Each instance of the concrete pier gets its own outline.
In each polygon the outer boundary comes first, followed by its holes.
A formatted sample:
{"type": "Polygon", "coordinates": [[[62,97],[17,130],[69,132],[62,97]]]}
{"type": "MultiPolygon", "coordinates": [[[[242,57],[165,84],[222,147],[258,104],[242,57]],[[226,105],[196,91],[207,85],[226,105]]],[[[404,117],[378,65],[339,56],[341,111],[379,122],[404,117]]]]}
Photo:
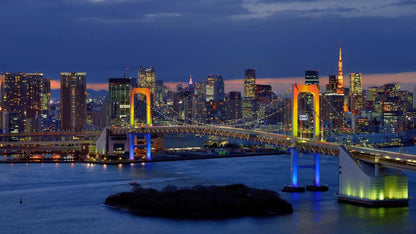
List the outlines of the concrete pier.
{"type": "Polygon", "coordinates": [[[338,201],[343,202],[348,202],[370,206],[382,207],[395,206],[408,206],[408,181],[406,176],[400,173],[395,169],[383,167],[377,163],[377,158],[374,163],[362,161],[357,159],[347,150],[343,146],[339,146],[339,188],[338,201]]]}

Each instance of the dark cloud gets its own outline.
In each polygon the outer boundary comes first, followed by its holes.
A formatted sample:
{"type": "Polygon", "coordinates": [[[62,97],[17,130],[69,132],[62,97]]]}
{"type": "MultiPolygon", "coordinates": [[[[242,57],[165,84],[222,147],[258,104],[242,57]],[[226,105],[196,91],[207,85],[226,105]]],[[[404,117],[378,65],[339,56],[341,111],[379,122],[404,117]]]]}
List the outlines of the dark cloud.
{"type": "MultiPolygon", "coordinates": [[[[129,67],[129,75],[136,76],[136,68],[141,65],[156,65],[158,78],[170,81],[185,81],[192,72],[195,81],[202,79],[209,73],[221,73],[226,79],[243,77],[244,68],[257,67],[258,77],[279,77],[302,76],[305,68],[309,66],[320,70],[323,76],[336,71],[338,42],[342,39],[345,50],[344,57],[346,71],[356,71],[371,73],[416,71],[413,54],[416,50],[413,40],[416,36],[415,16],[409,15],[401,17],[366,17],[362,16],[346,17],[350,14],[356,14],[357,9],[342,6],[329,8],[292,9],[276,13],[274,7],[271,14],[263,18],[237,19],[232,16],[253,14],[252,9],[245,7],[240,0],[229,1],[215,0],[206,1],[184,0],[180,1],[162,0],[123,1],[119,0],[96,2],[85,0],[66,1],[62,0],[14,0],[1,3],[2,18],[0,25],[4,30],[0,37],[0,71],[41,71],[54,79],[59,79],[59,71],[87,71],[89,81],[104,82],[110,77],[121,76],[125,67],[129,67]]],[[[262,3],[290,3],[294,1],[262,1],[262,3]]],[[[307,3],[311,1],[295,1],[307,3]]]]}
{"type": "Polygon", "coordinates": [[[412,6],[416,5],[416,0],[399,0],[398,2],[390,4],[392,5],[395,6],[393,5],[398,6],[410,6],[408,5],[412,6]]]}

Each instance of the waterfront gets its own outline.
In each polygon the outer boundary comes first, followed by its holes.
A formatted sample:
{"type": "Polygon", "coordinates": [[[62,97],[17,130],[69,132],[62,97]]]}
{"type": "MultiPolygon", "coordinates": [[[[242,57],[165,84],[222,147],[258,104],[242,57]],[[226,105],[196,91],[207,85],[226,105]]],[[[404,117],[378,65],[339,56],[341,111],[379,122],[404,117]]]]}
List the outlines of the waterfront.
{"type": "MultiPolygon", "coordinates": [[[[0,180],[0,198],[2,210],[0,218],[0,232],[5,233],[179,233],[275,233],[280,230],[284,233],[304,232],[359,233],[374,232],[382,233],[391,232],[414,232],[416,228],[414,221],[416,217],[416,201],[411,199],[407,208],[366,208],[337,202],[334,193],[338,191],[338,163],[337,158],[326,156],[321,157],[321,181],[330,187],[330,192],[320,193],[287,194],[280,192],[281,188],[290,181],[290,155],[283,155],[167,162],[127,165],[57,164],[0,164],[1,175],[0,180]],[[295,212],[291,215],[268,218],[244,218],[215,221],[195,221],[140,217],[116,210],[103,205],[105,198],[110,194],[130,190],[130,181],[135,181],[146,187],[161,188],[168,184],[180,186],[192,186],[196,184],[220,184],[243,183],[251,187],[271,189],[278,192],[293,205],[295,212]],[[23,198],[23,204],[19,204],[19,198],[23,198]]],[[[416,173],[405,172],[409,177],[409,197],[416,197],[416,173]]],[[[312,170],[301,170],[299,181],[301,185],[311,184],[312,180],[312,170]]],[[[312,155],[300,154],[300,164],[308,164],[312,162],[312,155]]],[[[411,147],[408,152],[414,154],[415,147],[411,147]]]]}

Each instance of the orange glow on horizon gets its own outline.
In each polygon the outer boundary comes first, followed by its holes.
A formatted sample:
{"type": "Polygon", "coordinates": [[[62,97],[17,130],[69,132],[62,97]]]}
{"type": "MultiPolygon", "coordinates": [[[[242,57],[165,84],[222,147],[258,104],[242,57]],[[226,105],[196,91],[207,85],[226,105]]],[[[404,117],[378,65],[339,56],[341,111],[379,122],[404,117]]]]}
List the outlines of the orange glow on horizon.
{"type": "MultiPolygon", "coordinates": [[[[372,74],[367,74],[363,73],[363,88],[367,88],[373,86],[380,86],[387,83],[397,82],[401,84],[402,90],[413,91],[413,88],[416,83],[416,72],[404,72],[400,73],[372,74]]],[[[256,84],[272,85],[272,90],[281,93],[286,91],[292,87],[292,84],[298,83],[299,84],[304,83],[304,77],[278,77],[274,78],[256,78],[256,84]]],[[[244,81],[243,77],[238,79],[234,79],[224,80],[225,86],[225,92],[236,91],[240,91],[243,95],[244,89],[244,81]]],[[[108,83],[87,83],[87,89],[92,89],[96,91],[103,90],[108,90],[108,83]]],[[[189,84],[186,82],[165,82],[163,83],[173,91],[176,91],[176,84],[182,84],[184,88],[189,84]]],[[[320,76],[320,89],[323,93],[325,90],[325,86],[328,82],[328,76],[320,76]]],[[[51,89],[60,89],[60,80],[51,80],[51,89]]],[[[349,87],[347,85],[343,87],[349,87]]]]}
{"type": "MultiPolygon", "coordinates": [[[[91,89],[96,91],[103,90],[108,90],[108,83],[87,83],[87,89],[91,89]]],[[[51,80],[51,89],[60,89],[60,81],[58,80],[51,80]]]]}

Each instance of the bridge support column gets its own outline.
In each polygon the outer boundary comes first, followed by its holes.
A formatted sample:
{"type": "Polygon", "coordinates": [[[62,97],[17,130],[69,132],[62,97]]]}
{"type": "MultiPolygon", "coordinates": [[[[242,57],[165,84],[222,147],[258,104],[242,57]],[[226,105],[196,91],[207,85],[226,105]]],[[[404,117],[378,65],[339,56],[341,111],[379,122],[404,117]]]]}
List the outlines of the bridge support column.
{"type": "Polygon", "coordinates": [[[291,179],[292,187],[298,187],[298,167],[297,163],[298,159],[298,152],[297,148],[291,148],[291,179]]]}
{"type": "Polygon", "coordinates": [[[320,157],[319,153],[314,153],[314,185],[316,186],[320,186],[320,157]]]}
{"type": "Polygon", "coordinates": [[[306,190],[311,191],[328,191],[329,189],[328,187],[324,185],[320,185],[320,154],[318,153],[314,153],[314,163],[313,167],[314,171],[314,178],[313,185],[308,185],[306,186],[306,190]]]}
{"type": "Polygon", "coordinates": [[[146,148],[146,158],[147,160],[151,160],[151,135],[150,133],[144,134],[128,133],[129,145],[129,158],[130,160],[134,160],[134,149],[137,148],[146,148]],[[136,145],[135,142],[135,138],[137,137],[144,137],[145,143],[136,145]]]}
{"type": "Polygon", "coordinates": [[[306,186],[306,190],[311,191],[328,191],[328,187],[326,186],[321,186],[320,183],[320,171],[319,158],[319,154],[317,153],[314,154],[314,164],[312,165],[298,165],[298,150],[296,147],[292,147],[291,149],[290,147],[291,155],[291,186],[286,186],[281,190],[284,192],[305,192],[305,187],[299,187],[298,184],[298,170],[301,169],[305,169],[307,168],[314,169],[314,180],[313,185],[308,185],[306,186]]]}
{"type": "Polygon", "coordinates": [[[146,135],[146,145],[147,143],[146,152],[146,156],[147,160],[150,160],[151,158],[151,134],[149,133],[147,134],[146,135]]]}
{"type": "Polygon", "coordinates": [[[298,187],[298,150],[296,147],[292,147],[290,148],[291,156],[291,185],[289,186],[283,186],[285,187],[281,190],[284,192],[305,192],[305,188],[303,187],[298,187]]]}
{"type": "Polygon", "coordinates": [[[128,135],[129,141],[129,158],[130,160],[134,160],[134,135],[133,133],[129,133],[128,135]]]}
{"type": "Polygon", "coordinates": [[[408,181],[406,176],[402,174],[397,174],[395,170],[381,167],[377,162],[374,163],[361,161],[357,159],[344,147],[340,145],[339,150],[339,186],[338,201],[343,202],[348,202],[360,204],[368,206],[384,207],[389,206],[408,206],[408,181]]]}

